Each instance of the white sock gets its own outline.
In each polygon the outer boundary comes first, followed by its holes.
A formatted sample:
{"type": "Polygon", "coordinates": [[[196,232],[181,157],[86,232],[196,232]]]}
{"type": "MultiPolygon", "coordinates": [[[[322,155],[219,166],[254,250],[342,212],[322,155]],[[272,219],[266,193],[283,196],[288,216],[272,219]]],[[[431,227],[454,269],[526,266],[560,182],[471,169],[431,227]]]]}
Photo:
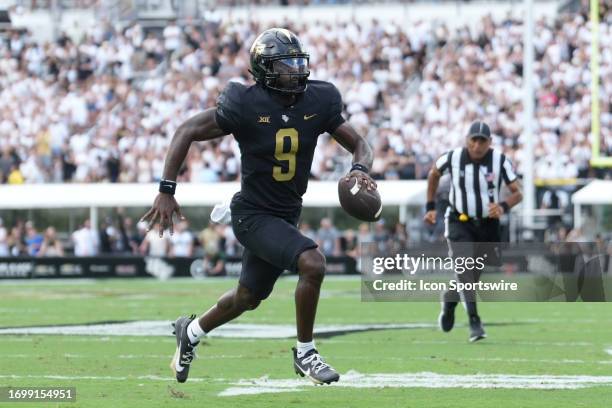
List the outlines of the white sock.
{"type": "Polygon", "coordinates": [[[193,344],[197,343],[201,337],[205,336],[205,332],[201,327],[199,323],[199,319],[195,319],[188,325],[187,329],[187,333],[190,341],[193,344]]]}
{"type": "Polygon", "coordinates": [[[315,348],[315,343],[313,339],[312,341],[308,342],[304,342],[304,343],[297,341],[297,354],[298,358],[300,358],[304,356],[307,352],[315,348]]]}

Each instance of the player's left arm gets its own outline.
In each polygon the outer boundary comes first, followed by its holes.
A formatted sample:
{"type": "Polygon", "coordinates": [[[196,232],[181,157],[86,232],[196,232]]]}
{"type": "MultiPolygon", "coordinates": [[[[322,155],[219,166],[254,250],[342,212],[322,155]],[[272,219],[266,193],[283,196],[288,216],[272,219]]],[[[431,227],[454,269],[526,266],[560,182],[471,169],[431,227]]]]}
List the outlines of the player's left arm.
{"type": "Polygon", "coordinates": [[[357,133],[355,129],[347,122],[343,122],[332,134],[332,137],[344,148],[353,154],[352,168],[347,178],[352,177],[356,177],[359,183],[364,183],[369,190],[376,189],[377,185],[367,172],[371,168],[373,161],[373,152],[370,146],[363,136],[357,133]]]}

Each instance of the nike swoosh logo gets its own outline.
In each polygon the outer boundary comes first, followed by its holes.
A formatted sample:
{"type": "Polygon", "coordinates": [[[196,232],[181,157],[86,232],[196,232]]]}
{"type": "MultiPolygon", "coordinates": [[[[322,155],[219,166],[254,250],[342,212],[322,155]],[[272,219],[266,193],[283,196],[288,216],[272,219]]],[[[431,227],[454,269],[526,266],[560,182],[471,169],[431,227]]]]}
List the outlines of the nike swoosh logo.
{"type": "Polygon", "coordinates": [[[177,372],[182,372],[184,368],[185,367],[180,366],[179,362],[181,357],[180,353],[182,341],[179,341],[178,352],[178,357],[175,362],[175,368],[177,372]]]}
{"type": "Polygon", "coordinates": [[[310,115],[304,115],[304,120],[308,120],[318,115],[319,114],[314,114],[310,115]]]}

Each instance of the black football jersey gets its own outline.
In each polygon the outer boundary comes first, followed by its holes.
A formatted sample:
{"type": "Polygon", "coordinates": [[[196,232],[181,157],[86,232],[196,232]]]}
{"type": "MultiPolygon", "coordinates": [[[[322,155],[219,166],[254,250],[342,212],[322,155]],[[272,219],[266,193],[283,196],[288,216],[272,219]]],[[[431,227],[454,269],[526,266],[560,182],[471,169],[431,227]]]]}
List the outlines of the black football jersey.
{"type": "Polygon", "coordinates": [[[241,153],[241,171],[242,175],[241,190],[234,198],[232,204],[232,211],[239,213],[270,213],[285,217],[291,217],[301,210],[302,196],[306,192],[314,152],[318,136],[325,132],[333,133],[344,121],[341,115],[342,107],[342,99],[336,87],[328,82],[318,81],[308,81],[308,87],[292,106],[284,106],[260,85],[246,86],[230,81],[217,100],[216,122],[226,133],[232,133],[238,142],[241,153]]]}

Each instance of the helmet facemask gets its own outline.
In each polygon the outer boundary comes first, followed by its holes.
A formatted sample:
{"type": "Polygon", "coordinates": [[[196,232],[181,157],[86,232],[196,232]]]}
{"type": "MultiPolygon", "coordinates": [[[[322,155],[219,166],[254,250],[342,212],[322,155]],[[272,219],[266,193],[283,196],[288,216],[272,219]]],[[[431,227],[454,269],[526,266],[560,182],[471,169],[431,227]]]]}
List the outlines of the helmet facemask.
{"type": "Polygon", "coordinates": [[[265,86],[270,89],[278,92],[291,94],[302,93],[306,90],[308,77],[310,73],[308,65],[309,60],[307,55],[302,54],[298,56],[291,56],[283,55],[270,58],[265,61],[266,73],[264,78],[265,86]]]}

